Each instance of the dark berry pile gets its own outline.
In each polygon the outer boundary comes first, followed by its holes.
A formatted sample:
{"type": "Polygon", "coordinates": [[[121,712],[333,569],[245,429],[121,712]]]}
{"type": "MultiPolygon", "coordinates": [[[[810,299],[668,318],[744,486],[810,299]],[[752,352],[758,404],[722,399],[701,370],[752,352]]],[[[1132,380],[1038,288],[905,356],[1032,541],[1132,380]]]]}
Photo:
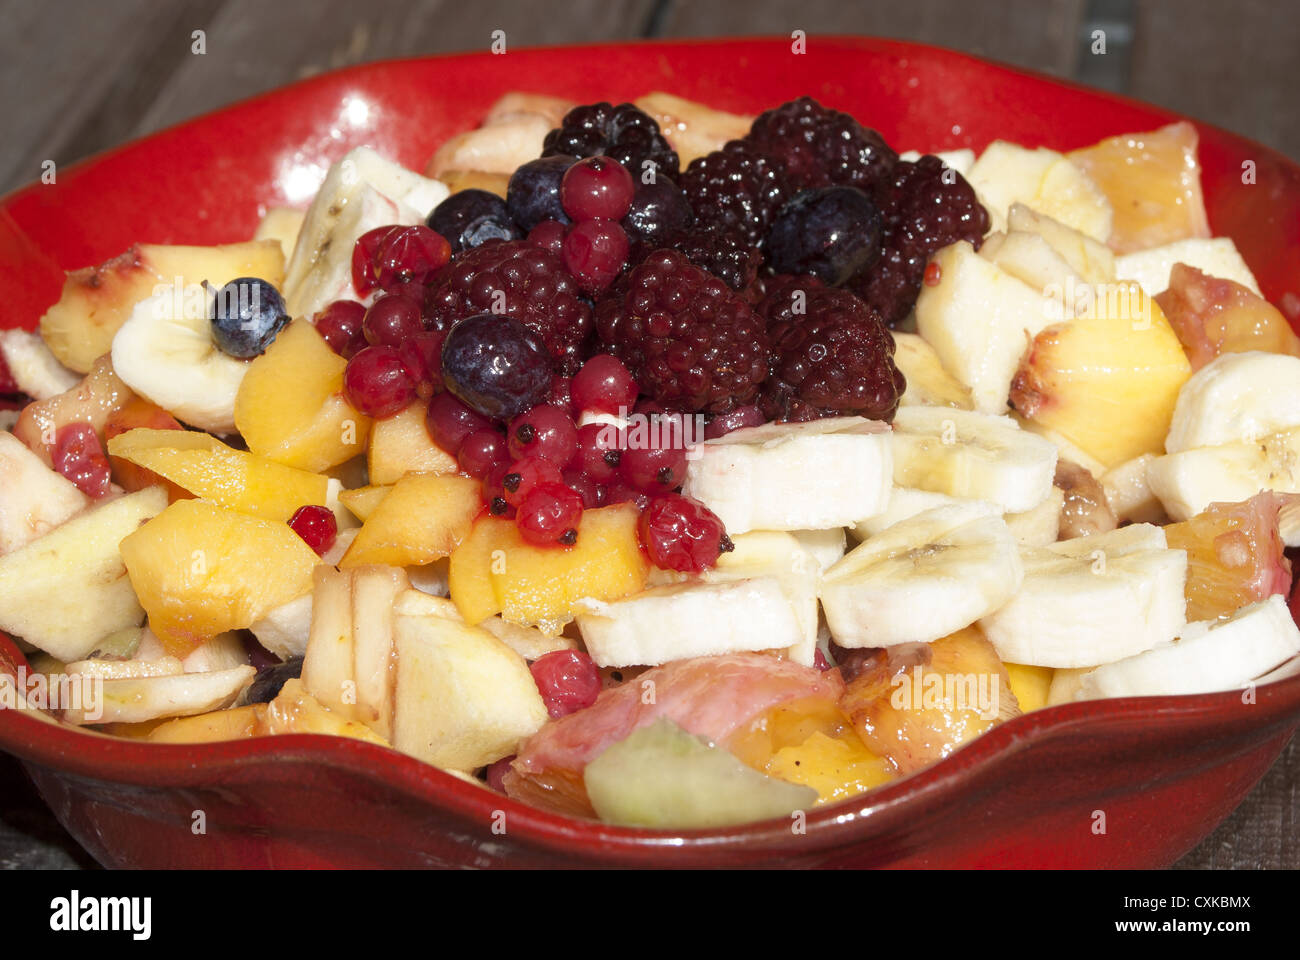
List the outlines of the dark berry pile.
{"type": "Polygon", "coordinates": [[[828,109],[809,97],[802,97],[759,115],[746,139],[756,150],[780,163],[794,189],[799,190],[835,185],[852,186],[868,190],[888,176],[898,157],[876,131],[865,128],[848,114],[828,109]]]}
{"type": "Polygon", "coordinates": [[[458,255],[430,287],[426,317],[433,330],[444,330],[465,317],[484,313],[514,317],[541,338],[558,372],[568,374],[577,369],[583,359],[583,347],[592,327],[591,309],[559,256],[526,241],[492,241],[458,255]]]}
{"type": "Polygon", "coordinates": [[[948,169],[938,157],[927,155],[914,162],[898,161],[889,179],[877,186],[875,197],[885,219],[881,255],[875,265],[859,273],[849,285],[878,312],[889,326],[896,326],[907,317],[919,294],[927,260],[938,249],[964,239],[978,248],[989,226],[988,216],[969,183],[957,171],[948,169]]]}
{"type": "Polygon", "coordinates": [[[731,141],[720,150],[693,160],[679,180],[694,214],[697,227],[729,234],[751,245],[761,245],[778,211],[792,194],[784,169],[780,164],[745,141],[731,141]]]}
{"type": "MultiPolygon", "coordinates": [[[[640,511],[639,535],[650,559],[660,568],[699,573],[732,546],[718,517],[682,494],[689,444],[773,420],[803,421],[840,414],[890,421],[905,385],[893,360],[894,342],[887,328],[912,310],[930,254],[959,239],[979,244],[989,221],[968,183],[932,157],[904,163],[878,134],[848,116],[805,97],[759,115],[748,134],[680,169],[677,155],[653,119],[629,103],[576,106],[546,137],[542,156],[514,170],[504,198],[477,189],[454,193],[430,213],[425,225],[384,227],[361,236],[353,252],[353,284],[360,301],[333,302],[314,319],[324,339],[347,361],[343,392],[360,413],[383,419],[425,399],[428,436],[480,484],[488,513],[513,520],[527,543],[560,548],[576,544],[584,510],[630,502],[640,511]]],[[[294,528],[318,548],[330,533],[305,514],[294,528]]]]}
{"type": "Polygon", "coordinates": [[[560,127],[547,133],[541,156],[569,155],[581,158],[602,155],[613,158],[639,178],[647,161],[654,163],[655,174],[665,174],[670,178],[676,178],[680,167],[678,156],[663,136],[656,121],[631,103],[624,103],[616,106],[606,102],[574,107],[564,118],[560,127]]]}
{"type": "Polygon", "coordinates": [[[776,420],[805,421],[833,415],[853,415],[887,421],[893,418],[906,382],[893,362],[894,342],[877,313],[847,290],[821,287],[802,290],[802,303],[796,301],[794,284],[770,293],[759,306],[767,321],[772,353],[771,375],[762,390],[761,405],[765,415],[776,420]]]}
{"type": "Polygon", "coordinates": [[[767,374],[767,338],[762,321],[747,302],[716,277],[691,263],[683,254],[667,250],[656,251],[626,275],[613,292],[597,306],[596,329],[602,343],[629,366],[643,393],[669,410],[722,412],[753,399],[767,374]]]}

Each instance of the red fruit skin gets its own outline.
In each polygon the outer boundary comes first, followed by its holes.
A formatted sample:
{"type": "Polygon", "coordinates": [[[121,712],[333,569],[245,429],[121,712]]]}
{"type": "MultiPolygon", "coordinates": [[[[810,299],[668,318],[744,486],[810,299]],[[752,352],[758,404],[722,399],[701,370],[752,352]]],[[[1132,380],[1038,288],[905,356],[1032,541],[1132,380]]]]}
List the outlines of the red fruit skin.
{"type": "Polygon", "coordinates": [[[529,456],[542,456],[563,469],[571,464],[577,452],[578,438],[577,429],[569,415],[561,408],[547,404],[539,404],[511,421],[507,433],[510,455],[514,460],[529,456]]]}
{"type": "Polygon", "coordinates": [[[582,499],[584,509],[594,509],[605,505],[606,499],[606,490],[585,473],[569,470],[563,472],[563,482],[577,493],[582,499]]]}
{"type": "Polygon", "coordinates": [[[632,409],[639,393],[637,383],[625,364],[617,358],[609,354],[598,354],[588,359],[573,379],[571,389],[573,402],[579,411],[591,411],[625,415],[625,411],[632,409]]]}
{"type": "Polygon", "coordinates": [[[601,691],[602,683],[600,672],[589,655],[580,651],[564,650],[546,654],[531,664],[530,669],[552,719],[563,717],[594,704],[601,691]]]}
{"type": "Polygon", "coordinates": [[[616,220],[592,219],[577,224],[570,229],[563,242],[563,259],[565,266],[585,293],[595,295],[607,289],[627,263],[630,246],[626,233],[616,220]]]}
{"type": "Polygon", "coordinates": [[[344,392],[348,401],[361,412],[376,419],[384,419],[400,412],[417,398],[416,384],[399,350],[386,346],[370,346],[361,351],[349,361],[344,373],[344,392]]]}
{"type": "Polygon", "coordinates": [[[326,507],[319,505],[306,505],[295,511],[288,524],[318,555],[323,556],[334,544],[337,538],[337,521],[333,512],[326,507]]]}
{"type": "Polygon", "coordinates": [[[607,424],[593,422],[580,427],[577,432],[578,449],[574,461],[574,467],[587,475],[598,484],[613,483],[618,477],[618,466],[621,461],[623,441],[622,431],[607,424]]]}
{"type": "Polygon", "coordinates": [[[721,520],[700,502],[678,494],[665,494],[652,499],[644,509],[637,525],[641,542],[652,562],[662,569],[698,573],[715,566],[721,553],[732,548],[721,520]]]}
{"type": "Polygon", "coordinates": [[[359,297],[367,297],[378,285],[373,269],[374,259],[384,238],[397,225],[390,225],[373,229],[361,235],[357,240],[353,249],[351,268],[353,287],[359,297]]]}
{"type": "Polygon", "coordinates": [[[679,487],[684,480],[687,466],[686,452],[683,447],[673,447],[644,449],[634,448],[623,451],[620,458],[619,475],[623,482],[636,489],[652,494],[669,492],[679,487]]]}
{"type": "Polygon", "coordinates": [[[93,499],[100,499],[111,491],[111,468],[97,434],[89,423],[80,422],[68,424],[58,430],[52,455],[55,470],[73,483],[85,494],[93,499]]]}
{"type": "Polygon", "coordinates": [[[358,238],[353,250],[352,263],[353,286],[359,296],[364,297],[377,288],[390,292],[396,292],[408,284],[425,285],[449,262],[451,254],[450,244],[439,234],[425,226],[390,225],[369,231],[358,238]]]}
{"type": "Polygon", "coordinates": [[[595,156],[579,161],[565,172],[560,188],[561,202],[565,212],[577,223],[593,219],[620,220],[627,215],[635,189],[633,177],[623,165],[609,157],[595,156]]]}
{"type": "Polygon", "coordinates": [[[537,546],[572,546],[576,541],[577,527],[583,513],[583,503],[580,495],[562,482],[544,482],[533,485],[518,504],[516,514],[516,525],[525,541],[537,546]]]}
{"type": "Polygon", "coordinates": [[[419,303],[402,294],[387,294],[376,299],[364,314],[362,328],[365,339],[369,344],[398,347],[409,338],[424,331],[419,303]]]}
{"type": "Polygon", "coordinates": [[[527,241],[543,248],[558,257],[562,255],[564,238],[569,227],[557,220],[544,220],[537,224],[529,233],[527,237],[527,241]]]}
{"type": "Polygon", "coordinates": [[[319,332],[336,354],[348,360],[367,345],[362,323],[367,309],[360,303],[352,300],[339,300],[331,303],[326,308],[315,315],[313,322],[319,332]]]}
{"type": "Polygon", "coordinates": [[[558,407],[571,417],[576,419],[580,409],[575,406],[572,396],[572,378],[558,375],[553,379],[550,393],[547,402],[552,405],[558,407]]]}
{"type": "Polygon", "coordinates": [[[560,468],[550,461],[540,457],[526,457],[510,463],[502,478],[503,495],[509,505],[517,509],[525,497],[538,485],[552,483],[562,485],[562,476],[560,468]]]}
{"type": "Polygon", "coordinates": [[[458,455],[461,446],[466,437],[478,430],[493,429],[493,422],[470,408],[451,393],[438,393],[430,399],[426,414],[426,429],[434,443],[446,452],[454,456],[458,455]]]}
{"type": "Polygon", "coordinates": [[[510,459],[505,437],[496,429],[475,430],[466,436],[457,454],[457,458],[461,469],[470,476],[479,479],[484,479],[498,466],[507,465],[510,459]]]}

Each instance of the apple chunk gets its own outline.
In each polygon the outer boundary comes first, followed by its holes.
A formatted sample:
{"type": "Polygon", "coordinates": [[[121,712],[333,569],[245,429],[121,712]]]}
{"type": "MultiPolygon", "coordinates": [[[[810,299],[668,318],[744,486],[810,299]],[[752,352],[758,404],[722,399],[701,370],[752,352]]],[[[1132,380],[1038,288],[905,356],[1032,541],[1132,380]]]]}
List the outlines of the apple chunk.
{"type": "Polygon", "coordinates": [[[144,612],[135,595],[119,547],[120,541],[167,506],[167,494],[157,486],[110,501],[77,516],[34,541],[0,559],[0,627],[65,662],[83,659],[107,634],[142,623],[144,612]]]}
{"type": "Polygon", "coordinates": [[[522,741],[546,724],[549,714],[524,659],[486,630],[437,616],[397,616],[396,625],[397,671],[393,743],[397,749],[437,766],[468,772],[514,753],[522,741]]]}
{"type": "Polygon", "coordinates": [[[7,554],[38,538],[87,507],[90,501],[76,486],[45,464],[12,434],[0,431],[0,555],[7,554]]]}

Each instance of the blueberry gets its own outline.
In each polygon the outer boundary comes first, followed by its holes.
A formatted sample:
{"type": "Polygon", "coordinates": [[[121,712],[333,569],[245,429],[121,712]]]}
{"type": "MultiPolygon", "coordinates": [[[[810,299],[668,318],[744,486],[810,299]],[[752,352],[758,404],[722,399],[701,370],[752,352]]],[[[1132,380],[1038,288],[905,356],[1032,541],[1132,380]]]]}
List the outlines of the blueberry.
{"type": "Polygon", "coordinates": [[[238,358],[250,358],[262,354],[289,320],[283,299],[274,286],[261,278],[243,277],[231,281],[217,291],[211,314],[212,336],[219,349],[230,356],[238,358]]]}
{"type": "Polygon", "coordinates": [[[651,183],[638,182],[629,211],[621,222],[630,239],[652,245],[662,244],[671,235],[685,231],[693,225],[694,217],[684,193],[673,180],[663,175],[657,175],[651,183]]]}
{"type": "Polygon", "coordinates": [[[443,236],[449,243],[453,252],[476,247],[490,239],[516,240],[522,238],[522,234],[511,218],[505,202],[495,194],[479,189],[467,189],[451,195],[436,207],[427,218],[427,226],[443,236]]]}
{"type": "Polygon", "coordinates": [[[508,420],[548,398],[553,374],[548,354],[541,339],[513,317],[485,313],[465,318],[454,325],[444,341],[441,361],[443,378],[447,389],[473,410],[496,420],[508,420]]]}
{"type": "Polygon", "coordinates": [[[248,689],[246,696],[246,703],[267,703],[274,699],[287,680],[301,677],[303,657],[294,657],[287,661],[260,669],[248,689]]]}
{"type": "Polygon", "coordinates": [[[767,236],[767,251],[772,269],[779,274],[811,274],[829,285],[839,286],[860,270],[869,266],[881,255],[882,217],[878,208],[864,192],[854,187],[832,186],[801,192],[784,205],[775,218],[767,236]]]}
{"type": "Polygon", "coordinates": [[[557,155],[531,161],[518,167],[510,178],[507,190],[506,205],[510,216],[520,229],[526,233],[543,220],[554,219],[566,224],[572,221],[563,211],[560,199],[560,184],[564,174],[579,158],[571,156],[557,155]]]}

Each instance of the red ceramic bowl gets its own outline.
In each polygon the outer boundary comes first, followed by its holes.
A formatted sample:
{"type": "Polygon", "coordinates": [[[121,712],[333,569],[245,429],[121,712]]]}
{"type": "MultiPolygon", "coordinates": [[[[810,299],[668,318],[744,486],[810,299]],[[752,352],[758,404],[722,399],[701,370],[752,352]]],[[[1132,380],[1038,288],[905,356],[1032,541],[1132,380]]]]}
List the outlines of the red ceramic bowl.
{"type": "MultiPolygon", "coordinates": [[[[1075,704],[1039,711],[1000,726],[943,762],[855,801],[813,811],[803,832],[783,821],[677,835],[618,828],[556,816],[519,804],[390,750],[355,741],[303,735],[197,746],[162,746],[91,736],[15,710],[0,711],[0,746],[21,758],[57,817],[105,865],[145,867],[460,866],[1032,866],[1146,867],[1170,864],[1213,829],[1257,782],[1300,723],[1300,676],[1260,690],[1251,704],[1238,693],[1075,704]],[[197,810],[205,812],[206,834],[191,830],[197,810]]],[[[7,323],[31,327],[59,294],[62,270],[101,261],[137,241],[209,244],[247,239],[267,206],[304,202],[330,161],[364,142],[418,170],[443,139],[477,123],[492,100],[524,86],[581,100],[628,99],[658,88],[736,111],[756,112],[805,93],[854,114],[902,149],[980,148],[996,137],[1068,150],[1122,132],[1148,130],[1177,118],[1162,110],[937,49],[868,38],[811,39],[807,55],[792,55],[788,40],[717,41],[515,51],[384,63],[324,75],[186,123],[58,173],[57,184],[25,188],[0,203],[0,296],[7,323]]],[[[1233,237],[1271,300],[1300,317],[1300,168],[1271,150],[1200,124],[1205,199],[1214,232],[1233,237]],[[1240,182],[1245,160],[1256,164],[1256,184],[1240,182]]],[[[0,636],[0,669],[14,670],[22,655],[0,636]]]]}

